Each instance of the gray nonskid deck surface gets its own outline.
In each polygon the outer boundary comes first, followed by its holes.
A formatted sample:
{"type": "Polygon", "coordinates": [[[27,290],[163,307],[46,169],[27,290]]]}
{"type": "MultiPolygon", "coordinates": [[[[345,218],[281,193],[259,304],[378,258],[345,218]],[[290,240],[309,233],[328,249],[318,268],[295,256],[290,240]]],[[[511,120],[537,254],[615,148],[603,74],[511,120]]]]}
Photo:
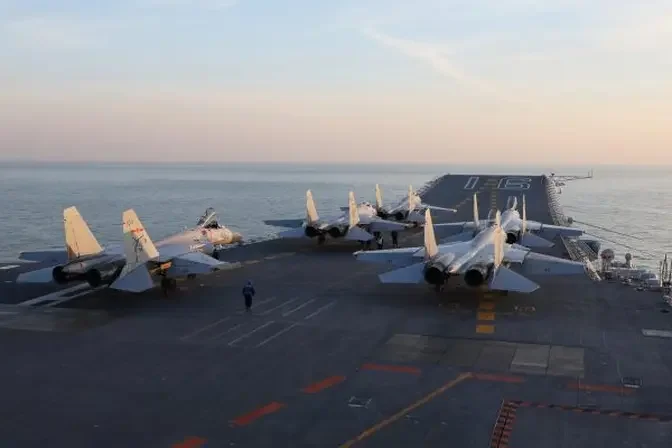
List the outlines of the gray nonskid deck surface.
{"type": "MultiPolygon", "coordinates": [[[[248,261],[242,268],[182,283],[177,297],[165,300],[156,292],[134,297],[107,291],[77,299],[51,311],[23,310],[26,317],[42,313],[46,330],[40,331],[40,318],[27,330],[2,329],[3,319],[19,319],[14,315],[0,315],[0,355],[8,368],[0,369],[3,416],[3,443],[13,447],[52,446],[112,447],[327,446],[591,447],[596,446],[670,446],[672,339],[643,336],[642,329],[671,330],[669,314],[661,314],[657,296],[605,282],[593,283],[586,278],[539,279],[543,288],[530,295],[498,295],[461,289],[446,290],[441,302],[430,288],[379,285],[375,275],[384,269],[354,262],[351,253],[356,245],[317,248],[294,242],[270,242],[227,251],[225,259],[248,261]],[[244,314],[240,289],[247,278],[253,280],[258,291],[252,315],[244,314]],[[642,383],[637,390],[620,386],[624,379],[642,383]]],[[[424,201],[446,206],[459,206],[458,220],[471,218],[471,191],[463,189],[470,176],[447,176],[425,194],[424,201]]],[[[526,195],[529,218],[548,222],[542,177],[533,177],[526,195]]],[[[491,202],[504,207],[509,192],[489,188],[502,185],[499,177],[479,176],[486,185],[479,195],[484,217],[491,202]]]]}

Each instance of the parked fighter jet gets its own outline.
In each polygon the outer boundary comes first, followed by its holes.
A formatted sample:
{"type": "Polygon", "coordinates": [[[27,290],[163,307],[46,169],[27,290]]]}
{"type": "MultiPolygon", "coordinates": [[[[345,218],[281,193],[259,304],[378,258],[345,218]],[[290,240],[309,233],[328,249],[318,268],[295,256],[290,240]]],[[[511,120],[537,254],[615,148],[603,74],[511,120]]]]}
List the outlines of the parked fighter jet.
{"type": "MultiPolygon", "coordinates": [[[[522,195],[522,218],[517,209],[517,198],[511,195],[507,200],[507,207],[501,215],[501,226],[506,234],[506,244],[513,244],[517,243],[529,248],[546,248],[553,247],[554,243],[550,240],[557,236],[574,237],[582,235],[585,231],[577,228],[543,224],[539,222],[527,220],[526,211],[525,196],[522,195]]],[[[473,221],[437,224],[450,235],[452,229],[452,235],[442,241],[445,243],[450,242],[466,241],[472,239],[475,235],[493,222],[491,218],[480,221],[477,194],[473,195],[473,209],[474,217],[473,221]]]]}
{"type": "MultiPolygon", "coordinates": [[[[114,289],[132,292],[141,292],[155,287],[152,274],[159,276],[163,287],[174,287],[178,277],[188,277],[205,274],[220,270],[238,268],[240,263],[229,263],[218,260],[205,254],[214,252],[214,244],[206,238],[195,241],[182,234],[170,239],[163,240],[160,245],[154,245],[133,209],[124,211],[123,216],[124,254],[126,262],[118,276],[109,286],[114,289]]],[[[207,233],[201,233],[205,238],[207,233]]]]}
{"type": "MultiPolygon", "coordinates": [[[[66,244],[66,250],[48,250],[20,253],[19,260],[57,263],[56,265],[18,275],[17,283],[45,283],[53,281],[59,284],[81,281],[86,281],[93,287],[112,282],[120,272],[125,263],[124,251],[122,245],[112,245],[102,248],[75,206],[64,209],[64,225],[66,244]]],[[[175,244],[206,243],[201,248],[217,258],[216,249],[223,245],[241,242],[242,236],[217,223],[216,214],[212,208],[208,208],[205,214],[200,218],[196,227],[182,231],[159,242],[157,246],[175,244]]]]}
{"type": "Polygon", "coordinates": [[[497,210],[494,224],[477,233],[475,237],[469,241],[437,245],[429,210],[425,212],[424,247],[406,248],[368,252],[360,251],[354,253],[356,260],[392,264],[404,267],[379,275],[381,283],[420,283],[424,281],[435,286],[438,292],[452,276],[463,276],[466,285],[476,287],[486,284],[490,290],[514,291],[524,293],[530,293],[538,289],[539,285],[520,274],[509,269],[508,265],[512,263],[522,264],[526,274],[559,275],[573,275],[585,273],[586,264],[531,252],[521,246],[506,244],[506,232],[501,228],[501,214],[497,210]]]}
{"type": "MultiPolygon", "coordinates": [[[[376,202],[375,209],[377,216],[383,219],[389,219],[406,223],[411,223],[417,226],[425,223],[424,213],[427,209],[451,212],[456,212],[456,209],[435,206],[423,203],[421,198],[413,189],[412,185],[409,185],[408,194],[407,198],[401,201],[395,206],[389,209],[384,206],[382,198],[382,191],[377,183],[375,189],[376,202]]],[[[347,210],[347,207],[342,207],[341,210],[347,210]]]]}
{"type": "Polygon", "coordinates": [[[318,243],[323,244],[328,236],[335,239],[340,238],[356,241],[370,241],[374,236],[369,232],[400,231],[410,228],[410,225],[385,220],[378,217],[375,208],[369,203],[357,204],[353,192],[349,192],[349,199],[348,214],[335,218],[321,220],[318,215],[311,191],[306,191],[306,216],[305,220],[295,219],[263,220],[268,225],[291,228],[278,234],[281,238],[318,238],[318,243]]]}

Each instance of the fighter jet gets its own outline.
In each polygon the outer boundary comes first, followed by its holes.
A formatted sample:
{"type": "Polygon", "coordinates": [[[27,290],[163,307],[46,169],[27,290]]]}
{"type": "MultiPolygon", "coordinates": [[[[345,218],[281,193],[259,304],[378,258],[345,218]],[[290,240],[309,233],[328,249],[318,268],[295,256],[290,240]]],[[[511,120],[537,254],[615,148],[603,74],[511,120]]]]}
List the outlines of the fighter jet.
{"type": "MultiPolygon", "coordinates": [[[[75,206],[64,209],[64,225],[66,244],[66,250],[46,250],[20,253],[19,259],[27,261],[48,262],[56,263],[56,265],[22,274],[17,277],[17,283],[47,283],[53,281],[58,284],[66,284],[72,282],[87,281],[91,287],[96,287],[112,282],[120,272],[125,263],[124,251],[122,245],[112,245],[102,248],[75,206]]],[[[208,208],[195,227],[173,235],[156,244],[160,247],[165,245],[205,243],[200,248],[218,259],[217,249],[224,245],[240,242],[243,238],[239,233],[233,232],[218,223],[214,209],[208,208]]]]}
{"type": "MultiPolygon", "coordinates": [[[[507,200],[507,206],[501,215],[501,226],[506,234],[506,244],[518,244],[531,248],[549,248],[555,246],[551,240],[556,236],[577,237],[584,233],[583,229],[545,224],[535,221],[527,220],[525,197],[523,194],[522,199],[522,218],[517,209],[517,198],[511,195],[507,200]]],[[[473,221],[467,222],[443,223],[434,226],[440,226],[449,237],[443,240],[444,243],[470,240],[480,231],[492,224],[492,219],[480,220],[478,207],[477,194],[473,194],[473,210],[474,216],[473,221]]]]}
{"type": "MultiPolygon", "coordinates": [[[[388,219],[406,223],[410,223],[417,226],[424,224],[424,213],[427,209],[451,212],[456,213],[456,209],[435,206],[423,203],[421,198],[413,189],[412,185],[409,185],[408,194],[407,198],[399,202],[397,205],[387,209],[383,204],[381,188],[376,183],[375,188],[376,203],[375,207],[376,215],[383,219],[388,219]]],[[[341,210],[347,210],[347,207],[342,207],[341,210]]]]}
{"type": "Polygon", "coordinates": [[[349,192],[349,200],[348,213],[335,218],[321,220],[318,215],[311,191],[306,191],[306,219],[294,219],[264,220],[265,224],[274,226],[291,228],[289,230],[283,231],[278,234],[281,238],[317,238],[319,244],[325,243],[327,237],[356,241],[370,241],[374,236],[369,232],[396,231],[402,231],[411,227],[406,224],[389,221],[379,218],[374,207],[368,203],[357,204],[353,192],[349,192]]]}
{"type": "Polygon", "coordinates": [[[491,290],[512,291],[524,293],[530,293],[538,289],[539,285],[509,268],[510,263],[521,264],[528,274],[553,275],[576,275],[585,273],[586,264],[531,252],[522,246],[506,244],[506,234],[501,225],[501,213],[496,211],[494,224],[478,232],[474,238],[469,241],[437,245],[429,209],[425,212],[424,247],[419,247],[374,251],[359,251],[354,253],[355,258],[360,261],[391,264],[404,267],[379,275],[381,283],[407,283],[416,284],[424,281],[434,286],[439,292],[451,277],[462,276],[469,287],[478,287],[485,285],[491,290]]]}
{"type": "Polygon", "coordinates": [[[207,232],[202,234],[203,238],[196,241],[190,239],[183,234],[174,238],[163,240],[160,245],[154,245],[133,209],[128,209],[123,214],[123,249],[126,262],[117,278],[110,284],[110,288],[120,290],[132,292],[143,292],[155,286],[152,274],[160,277],[163,288],[174,287],[177,278],[207,274],[215,271],[239,267],[240,263],[226,263],[205,254],[214,252],[214,245],[207,237],[207,232]]]}

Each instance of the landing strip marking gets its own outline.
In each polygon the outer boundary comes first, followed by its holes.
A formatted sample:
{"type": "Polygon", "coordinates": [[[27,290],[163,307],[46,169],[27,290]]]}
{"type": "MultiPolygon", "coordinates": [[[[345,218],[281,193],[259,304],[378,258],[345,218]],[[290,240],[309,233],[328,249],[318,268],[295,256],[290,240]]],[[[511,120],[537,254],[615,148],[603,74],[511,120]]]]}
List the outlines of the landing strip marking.
{"type": "Polygon", "coordinates": [[[302,304],[282,314],[282,317],[285,317],[303,308],[316,300],[317,299],[310,299],[302,304]]]}
{"type": "Polygon", "coordinates": [[[483,334],[490,334],[494,333],[495,329],[494,325],[488,325],[480,324],[476,326],[476,333],[483,334]]]}
{"type": "Polygon", "coordinates": [[[341,383],[347,378],[344,376],[332,376],[320,381],[314,383],[300,390],[304,393],[313,394],[321,391],[341,383]]]}
{"type": "Polygon", "coordinates": [[[200,447],[205,444],[208,440],[198,437],[189,437],[181,442],[172,445],[171,448],[196,448],[200,447]]]}
{"type": "Polygon", "coordinates": [[[393,423],[417,408],[429,402],[443,393],[447,390],[457,385],[463,381],[471,377],[471,373],[463,373],[456,378],[445,384],[419,400],[386,419],[366,430],[356,437],[341,445],[340,448],[348,448],[361,441],[371,436],[385,427],[393,423]]]}
{"type": "MultiPolygon", "coordinates": [[[[61,290],[32,299],[21,302],[16,305],[19,306],[31,306],[38,303],[49,300],[58,299],[67,294],[79,291],[82,291],[86,289],[91,289],[88,291],[84,291],[87,293],[94,292],[87,283],[82,283],[66,289],[61,290]]],[[[67,298],[69,301],[70,297],[67,298]]]]}
{"type": "Polygon", "coordinates": [[[261,417],[268,414],[276,412],[286,406],[284,403],[276,402],[272,402],[255,410],[234,419],[232,423],[237,426],[244,426],[249,424],[261,417]]]}
{"type": "Polygon", "coordinates": [[[482,373],[474,373],[473,378],[477,380],[497,382],[513,383],[517,384],[525,382],[525,378],[518,376],[501,375],[482,373]]]}
{"type": "Polygon", "coordinates": [[[284,306],[293,302],[294,302],[299,299],[299,297],[295,297],[293,298],[288,300],[274,307],[264,311],[259,314],[264,315],[270,314],[273,311],[284,306]]]}
{"type": "Polygon", "coordinates": [[[410,366],[394,365],[388,365],[369,363],[367,363],[361,366],[361,370],[368,370],[385,371],[394,372],[415,374],[417,375],[421,374],[421,370],[418,368],[410,366]]]}
{"type": "Polygon", "coordinates": [[[495,313],[493,312],[478,312],[477,317],[478,321],[494,321],[495,319],[495,313]]]}
{"type": "Polygon", "coordinates": [[[234,346],[235,343],[240,341],[246,338],[268,326],[274,323],[276,321],[269,321],[256,328],[249,332],[244,334],[241,336],[228,343],[229,346],[234,346]]]}
{"type": "Polygon", "coordinates": [[[255,348],[258,348],[273,340],[283,334],[289,331],[298,325],[298,323],[293,323],[293,324],[281,330],[258,344],[257,344],[255,348]]]}
{"type": "Polygon", "coordinates": [[[318,314],[334,305],[336,302],[336,300],[333,301],[321,307],[314,312],[310,314],[303,319],[307,320],[310,319],[318,314]]]}
{"type": "Polygon", "coordinates": [[[228,316],[215,322],[202,327],[191,333],[180,338],[180,340],[185,340],[197,335],[224,322],[229,320],[232,317],[228,316]]]}

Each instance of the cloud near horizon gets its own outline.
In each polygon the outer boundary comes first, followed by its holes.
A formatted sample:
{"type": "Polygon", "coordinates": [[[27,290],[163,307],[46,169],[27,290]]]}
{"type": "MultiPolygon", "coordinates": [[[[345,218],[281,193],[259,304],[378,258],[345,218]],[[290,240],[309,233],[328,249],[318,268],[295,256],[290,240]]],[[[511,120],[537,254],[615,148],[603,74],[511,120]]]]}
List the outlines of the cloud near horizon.
{"type": "Polygon", "coordinates": [[[213,160],[416,160],[420,161],[522,159],[536,164],[554,160],[592,163],[608,158],[615,163],[672,163],[667,151],[672,142],[666,117],[672,116],[670,69],[672,65],[672,6],[660,0],[637,5],[623,0],[584,2],[565,0],[549,4],[526,0],[428,0],[412,2],[372,0],[364,4],[351,0],[337,4],[292,0],[285,4],[207,0],[123,0],[112,5],[70,0],[41,8],[19,1],[0,3],[0,53],[6,68],[0,74],[0,160],[20,155],[36,159],[189,160],[196,156],[213,160]]]}

